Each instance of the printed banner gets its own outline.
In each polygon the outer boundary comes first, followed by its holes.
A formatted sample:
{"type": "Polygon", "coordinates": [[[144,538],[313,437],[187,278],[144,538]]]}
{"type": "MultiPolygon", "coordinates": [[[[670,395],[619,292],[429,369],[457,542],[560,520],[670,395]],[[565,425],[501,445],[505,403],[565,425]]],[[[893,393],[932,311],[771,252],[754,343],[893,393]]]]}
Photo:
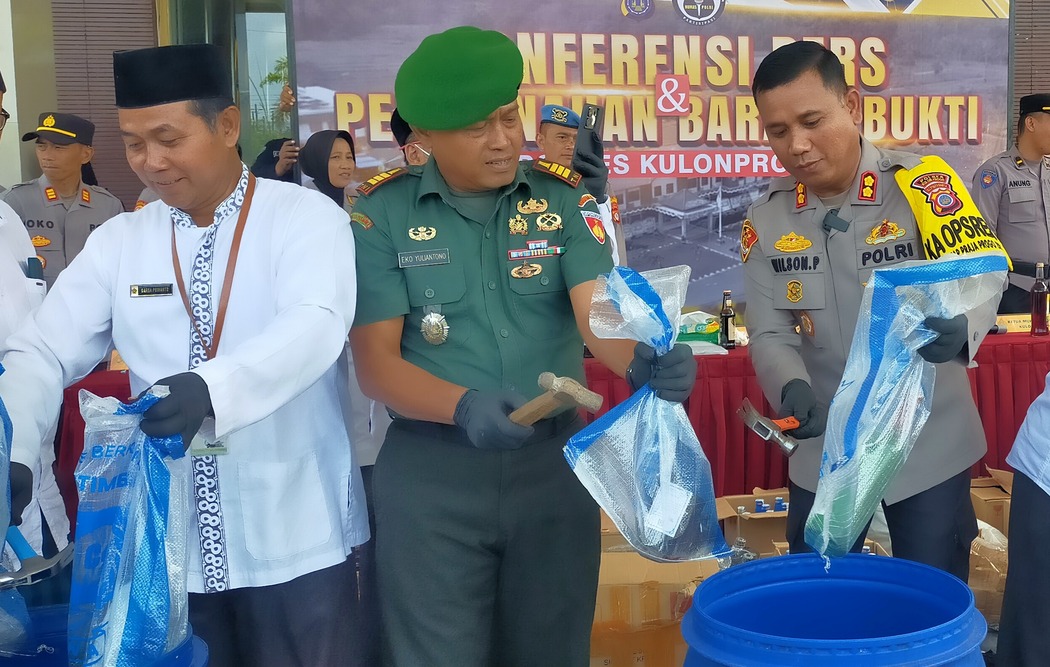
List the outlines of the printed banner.
{"type": "Polygon", "coordinates": [[[639,270],[679,264],[693,266],[689,303],[716,308],[723,288],[743,292],[738,241],[746,207],[762,192],[769,178],[786,173],[767,145],[750,86],[756,67],[773,48],[798,39],[818,40],[841,57],[848,82],[862,93],[864,135],[879,145],[944,157],[966,182],[982,161],[1007,147],[1009,0],[535,0],[525,3],[500,3],[489,0],[443,3],[432,12],[415,2],[395,0],[370,5],[368,11],[349,11],[341,0],[293,2],[295,83],[298,93],[301,140],[320,129],[349,129],[356,139],[360,179],[403,163],[388,125],[395,103],[392,84],[399,65],[427,34],[466,24],[502,31],[517,42],[526,63],[519,101],[530,156],[538,156],[534,141],[542,105],[557,102],[580,111],[586,102],[605,106],[604,139],[613,192],[618,196],[629,264],[639,270]]]}

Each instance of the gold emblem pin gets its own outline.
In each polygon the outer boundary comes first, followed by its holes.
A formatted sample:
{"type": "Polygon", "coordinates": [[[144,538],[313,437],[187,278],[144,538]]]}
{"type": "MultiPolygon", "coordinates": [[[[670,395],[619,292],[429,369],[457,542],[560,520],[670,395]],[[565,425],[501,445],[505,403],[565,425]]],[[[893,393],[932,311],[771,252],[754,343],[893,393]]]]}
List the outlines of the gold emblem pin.
{"type": "Polygon", "coordinates": [[[520,215],[517,215],[509,220],[509,230],[511,235],[528,235],[528,221],[520,215]]]}
{"type": "Polygon", "coordinates": [[[408,235],[411,240],[418,241],[428,241],[434,239],[436,236],[436,229],[432,227],[419,226],[419,227],[408,228],[408,235]]]}
{"type": "Polygon", "coordinates": [[[56,121],[53,115],[49,115],[42,121],[42,126],[49,128],[56,126],[56,121]]]}
{"type": "Polygon", "coordinates": [[[876,245],[891,242],[907,234],[898,224],[885,218],[880,224],[873,227],[870,233],[865,239],[865,243],[869,245],[876,245]]]}
{"type": "Polygon", "coordinates": [[[433,345],[440,345],[447,341],[449,330],[449,326],[444,315],[436,312],[430,312],[425,315],[422,320],[420,330],[424,340],[433,345]]]}
{"type": "Polygon", "coordinates": [[[519,279],[525,279],[533,277],[542,273],[542,266],[538,264],[532,264],[526,261],[521,266],[517,266],[511,270],[512,277],[519,279]]]}
{"type": "Polygon", "coordinates": [[[519,213],[524,214],[542,213],[546,211],[548,207],[548,203],[546,199],[542,199],[538,200],[531,198],[526,202],[518,202],[517,209],[519,213]]]}
{"type": "Polygon", "coordinates": [[[51,245],[52,241],[45,237],[40,235],[32,236],[31,242],[35,248],[47,247],[47,246],[51,245]]]}
{"type": "Polygon", "coordinates": [[[546,232],[555,231],[563,228],[561,216],[553,212],[540,214],[536,221],[538,230],[546,232]]]}
{"type": "Polygon", "coordinates": [[[782,236],[778,241],[774,243],[774,247],[782,252],[800,252],[807,249],[812,246],[812,242],[804,237],[793,232],[782,236]]]}
{"type": "Polygon", "coordinates": [[[797,303],[803,299],[803,285],[801,281],[796,280],[792,280],[787,283],[787,291],[786,296],[789,301],[793,303],[797,303]]]}

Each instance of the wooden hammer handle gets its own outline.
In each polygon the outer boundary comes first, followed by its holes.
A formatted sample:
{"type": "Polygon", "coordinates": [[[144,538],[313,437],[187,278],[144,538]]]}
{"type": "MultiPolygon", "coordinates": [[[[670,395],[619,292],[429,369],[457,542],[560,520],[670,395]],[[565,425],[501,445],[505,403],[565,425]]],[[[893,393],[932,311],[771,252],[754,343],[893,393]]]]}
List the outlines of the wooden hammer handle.
{"type": "Polygon", "coordinates": [[[555,410],[564,406],[564,403],[556,398],[554,392],[548,391],[531,400],[524,405],[513,412],[509,416],[510,420],[520,425],[529,426],[551,414],[555,410]]]}

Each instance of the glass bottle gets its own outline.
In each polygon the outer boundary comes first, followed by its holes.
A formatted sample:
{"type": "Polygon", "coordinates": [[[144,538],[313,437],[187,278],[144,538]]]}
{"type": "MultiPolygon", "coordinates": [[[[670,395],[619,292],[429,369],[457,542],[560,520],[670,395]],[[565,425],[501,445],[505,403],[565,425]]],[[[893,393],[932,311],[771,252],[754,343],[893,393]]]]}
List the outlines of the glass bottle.
{"type": "Polygon", "coordinates": [[[733,349],[736,345],[736,335],[735,312],[732,301],[731,290],[724,290],[720,318],[719,341],[721,346],[727,349],[733,349]]]}
{"type": "Polygon", "coordinates": [[[1031,293],[1032,300],[1031,321],[1031,336],[1044,336],[1050,333],[1047,322],[1048,306],[1048,288],[1045,271],[1045,265],[1041,263],[1036,263],[1036,280],[1031,293]]]}

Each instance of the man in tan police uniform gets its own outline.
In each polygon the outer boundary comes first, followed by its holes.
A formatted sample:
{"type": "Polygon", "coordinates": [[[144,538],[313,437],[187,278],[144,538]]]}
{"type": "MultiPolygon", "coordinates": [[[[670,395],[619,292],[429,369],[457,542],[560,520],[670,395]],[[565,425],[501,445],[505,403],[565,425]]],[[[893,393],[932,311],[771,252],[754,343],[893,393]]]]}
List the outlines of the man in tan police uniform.
{"type": "Polygon", "coordinates": [[[1022,97],[1019,104],[1018,132],[1015,146],[985,162],[974,174],[971,193],[990,228],[996,233],[1006,248],[1014,264],[1009,286],[999,305],[1000,313],[1029,313],[1031,306],[1030,292],[1034,282],[1035,262],[1050,263],[1050,219],[1047,214],[1046,202],[1050,193],[1050,164],[1045,156],[1050,155],[1050,94],[1035,94],[1022,97]]]}
{"type": "MultiPolygon", "coordinates": [[[[865,282],[872,270],[926,257],[913,212],[893,176],[897,170],[915,167],[921,162],[915,154],[880,150],[859,136],[860,102],[858,91],[846,87],[842,66],[833,53],[813,42],[798,42],[773,51],[757,70],[752,89],[773,150],[792,176],[775,180],[768,191],[752,207],[742,229],[741,254],[745,263],[749,351],[765,395],[781,414],[798,417],[801,426],[790,433],[802,441],[790,464],[791,496],[787,535],[792,553],[812,551],[804,541],[804,527],[816,490],[828,407],[841,379],[857,321],[865,282]]],[[[884,496],[884,505],[895,556],[930,564],[967,579],[969,544],[978,531],[969,497],[969,468],[985,453],[986,443],[965,371],[995,316],[990,305],[985,312],[971,312],[952,319],[928,318],[925,325],[941,335],[918,352],[928,361],[938,363],[932,413],[910,456],[884,496]]],[[[963,189],[959,181],[949,187],[963,189]]]]}
{"type": "Polygon", "coordinates": [[[104,222],[124,211],[120,200],[101,187],[88,185],[81,180],[81,167],[91,160],[94,124],[78,116],[55,112],[45,112],[40,115],[38,127],[22,137],[23,141],[36,140],[36,152],[43,176],[14,187],[2,197],[19,216],[28,230],[44,268],[44,276],[49,288],[60,273],[83,248],[89,234],[104,222]]]}

